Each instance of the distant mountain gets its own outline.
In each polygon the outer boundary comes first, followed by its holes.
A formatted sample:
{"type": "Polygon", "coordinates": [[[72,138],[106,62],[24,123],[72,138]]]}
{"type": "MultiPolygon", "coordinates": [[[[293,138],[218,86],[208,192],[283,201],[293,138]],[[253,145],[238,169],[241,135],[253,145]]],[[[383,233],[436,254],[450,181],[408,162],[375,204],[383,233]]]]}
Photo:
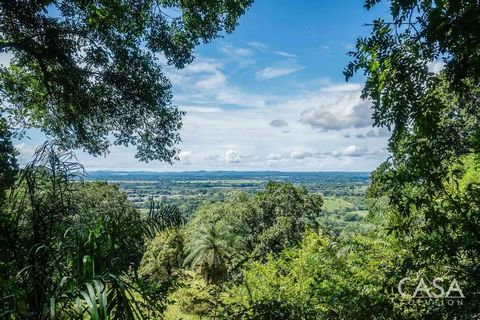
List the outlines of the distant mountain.
{"type": "Polygon", "coordinates": [[[334,181],[338,182],[343,180],[354,181],[364,181],[369,180],[370,172],[294,172],[272,171],[199,171],[177,172],[159,172],[137,171],[93,171],[88,173],[87,179],[98,180],[107,180],[111,181],[120,180],[141,180],[145,181],[158,180],[199,180],[222,179],[226,180],[235,179],[254,179],[269,180],[292,181],[313,180],[334,181]]]}

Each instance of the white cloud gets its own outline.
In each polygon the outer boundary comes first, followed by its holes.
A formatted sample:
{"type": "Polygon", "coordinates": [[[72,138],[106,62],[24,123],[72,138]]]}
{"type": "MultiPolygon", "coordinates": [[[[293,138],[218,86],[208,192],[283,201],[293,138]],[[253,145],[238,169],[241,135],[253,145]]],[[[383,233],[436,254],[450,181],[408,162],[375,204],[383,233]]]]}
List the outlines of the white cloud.
{"type": "Polygon", "coordinates": [[[217,61],[213,60],[200,59],[202,60],[197,60],[193,63],[186,66],[183,70],[184,72],[189,73],[214,73],[218,71],[218,69],[221,65],[222,64],[217,61]]]}
{"type": "Polygon", "coordinates": [[[436,74],[443,70],[443,69],[445,66],[445,62],[440,60],[434,60],[436,61],[428,62],[427,65],[428,71],[432,73],[436,74]]]}
{"type": "Polygon", "coordinates": [[[281,119],[275,119],[270,122],[270,126],[278,128],[283,127],[289,126],[287,125],[289,124],[285,121],[281,119]]]}
{"type": "Polygon", "coordinates": [[[222,47],[221,46],[220,51],[226,55],[230,56],[243,57],[250,57],[254,55],[254,53],[251,49],[247,48],[238,48],[231,45],[226,45],[222,47]]]}
{"type": "Polygon", "coordinates": [[[267,160],[281,160],[285,158],[285,156],[281,154],[275,153],[271,153],[267,155],[267,160]]]}
{"type": "Polygon", "coordinates": [[[355,145],[351,145],[342,149],[333,151],[332,154],[333,156],[338,157],[344,156],[349,157],[359,157],[365,155],[369,152],[367,148],[365,147],[360,147],[355,145]]]}
{"type": "Polygon", "coordinates": [[[331,158],[354,158],[368,156],[372,156],[376,155],[385,154],[385,150],[371,150],[366,147],[362,147],[355,145],[348,145],[348,146],[338,149],[331,151],[323,152],[325,151],[316,151],[301,149],[297,148],[289,152],[277,153],[279,152],[274,152],[267,155],[266,160],[271,161],[280,161],[284,162],[290,160],[322,159],[331,158]]]}
{"type": "Polygon", "coordinates": [[[384,160],[386,154],[376,151],[385,147],[388,139],[380,137],[369,140],[364,147],[354,134],[367,134],[371,129],[370,111],[360,97],[361,84],[337,84],[327,79],[305,81],[300,86],[292,86],[290,90],[263,92],[249,89],[236,79],[238,72],[232,71],[230,58],[208,59],[200,56],[194,63],[181,70],[165,67],[168,77],[173,80],[174,103],[187,113],[183,120],[180,161],[172,166],[158,162],[140,163],[134,158],[135,148],[113,147],[107,157],[94,158],[81,153],[78,158],[89,170],[100,169],[130,169],[160,171],[203,170],[285,170],[310,171],[333,170],[371,170],[384,160]],[[322,112],[331,117],[328,121],[322,120],[322,112]],[[352,139],[343,138],[348,132],[352,139]],[[351,147],[353,139],[356,147],[351,147]]]}
{"type": "Polygon", "coordinates": [[[183,112],[184,111],[188,113],[190,112],[203,113],[215,113],[222,112],[223,110],[223,109],[216,107],[208,107],[188,106],[184,106],[180,108],[183,112]]]}
{"type": "Polygon", "coordinates": [[[210,154],[212,155],[208,155],[203,158],[204,160],[211,161],[222,161],[222,157],[220,155],[216,154],[210,154]]]}
{"type": "Polygon", "coordinates": [[[210,77],[215,76],[219,77],[218,74],[223,74],[221,69],[223,65],[220,61],[211,59],[198,59],[191,64],[187,65],[184,69],[179,70],[175,68],[170,66],[166,66],[164,70],[167,77],[172,83],[175,86],[179,88],[188,84],[189,85],[197,81],[205,80],[210,77]]]}
{"type": "Polygon", "coordinates": [[[374,169],[384,158],[386,154],[371,150],[379,150],[385,147],[387,139],[370,139],[368,149],[360,145],[351,146],[351,140],[343,138],[347,130],[353,131],[352,135],[371,130],[370,110],[368,104],[360,98],[361,84],[333,84],[329,81],[316,82],[293,93],[272,95],[251,93],[241,87],[231,84],[227,75],[227,82],[222,85],[220,89],[208,89],[199,93],[191,90],[175,97],[179,105],[186,104],[188,113],[185,118],[182,133],[182,147],[192,151],[192,164],[188,169],[223,170],[234,169],[251,170],[366,170],[374,169]],[[312,109],[317,112],[330,112],[339,126],[327,131],[321,121],[315,116],[312,124],[302,122],[302,111],[312,109]],[[274,120],[281,120],[288,124],[288,134],[273,125],[281,123],[274,120]],[[225,107],[226,103],[234,107],[225,107]],[[352,162],[347,159],[357,159],[352,162]]]}
{"type": "Polygon", "coordinates": [[[273,53],[280,56],[292,58],[296,57],[296,55],[294,54],[283,51],[273,51],[273,53]]]}
{"type": "Polygon", "coordinates": [[[255,52],[250,48],[243,48],[235,47],[231,45],[223,45],[219,50],[222,55],[223,53],[222,59],[224,62],[229,64],[231,69],[235,68],[242,69],[246,68],[256,63],[254,58],[255,52]]]}
{"type": "Polygon", "coordinates": [[[291,74],[295,72],[297,72],[305,68],[303,67],[268,67],[261,70],[256,73],[256,78],[259,80],[267,80],[291,74]]]}
{"type": "Polygon", "coordinates": [[[363,101],[352,105],[353,100],[348,95],[333,105],[323,105],[316,107],[312,107],[303,111],[302,110],[300,122],[309,125],[313,128],[327,131],[330,130],[340,130],[348,128],[360,128],[372,126],[370,103],[363,101]],[[341,110],[337,110],[339,105],[343,107],[341,110]]]}
{"type": "Polygon", "coordinates": [[[295,159],[315,158],[321,158],[325,156],[325,155],[319,152],[313,152],[302,150],[293,150],[289,155],[290,158],[295,159]]]}
{"type": "Polygon", "coordinates": [[[356,138],[360,139],[375,138],[379,138],[388,137],[392,134],[391,133],[387,128],[385,128],[381,127],[383,128],[372,129],[370,130],[366,133],[365,134],[361,133],[355,135],[356,138]]]}
{"type": "Polygon", "coordinates": [[[14,145],[15,149],[17,150],[19,154],[17,157],[18,160],[21,165],[24,165],[33,160],[33,156],[35,152],[37,146],[35,146],[31,144],[27,144],[26,142],[22,142],[14,145]]]}
{"type": "Polygon", "coordinates": [[[225,75],[221,72],[217,72],[213,74],[204,78],[204,79],[197,81],[195,85],[199,88],[202,89],[214,89],[225,84],[226,84],[227,80],[225,75]]]}
{"type": "Polygon", "coordinates": [[[329,85],[322,88],[322,91],[327,92],[358,92],[362,89],[362,85],[361,84],[353,83],[343,83],[345,84],[329,85]]]}
{"type": "Polygon", "coordinates": [[[13,55],[9,53],[1,52],[0,53],[0,66],[2,66],[4,67],[9,65],[11,60],[13,57],[13,55]]]}
{"type": "Polygon", "coordinates": [[[192,164],[192,152],[190,151],[181,151],[179,154],[180,162],[184,164],[192,164]]]}
{"type": "Polygon", "coordinates": [[[334,151],[329,154],[335,157],[341,158],[348,157],[346,158],[369,157],[385,157],[387,154],[387,148],[383,147],[378,149],[371,149],[365,146],[349,145],[349,146],[334,151]]]}
{"type": "Polygon", "coordinates": [[[223,109],[226,105],[236,105],[244,107],[264,107],[269,104],[270,96],[263,94],[261,95],[246,91],[241,87],[230,83],[228,74],[223,71],[226,70],[231,71],[221,61],[209,59],[207,60],[200,58],[190,67],[182,70],[178,70],[171,68],[166,71],[168,78],[173,82],[174,96],[175,103],[182,107],[187,105],[189,109],[197,107],[204,108],[219,108],[223,109]]]}
{"type": "Polygon", "coordinates": [[[262,51],[267,49],[267,45],[266,45],[263,43],[256,41],[250,41],[252,42],[248,42],[247,45],[258,50],[260,50],[262,51]]]}
{"type": "Polygon", "coordinates": [[[226,164],[241,163],[250,160],[254,158],[253,156],[249,155],[242,154],[237,151],[233,150],[228,150],[225,152],[225,156],[224,160],[226,164]]]}
{"type": "Polygon", "coordinates": [[[224,158],[226,163],[236,163],[240,162],[240,156],[238,152],[233,150],[227,150],[225,154],[225,158],[224,158]]]}

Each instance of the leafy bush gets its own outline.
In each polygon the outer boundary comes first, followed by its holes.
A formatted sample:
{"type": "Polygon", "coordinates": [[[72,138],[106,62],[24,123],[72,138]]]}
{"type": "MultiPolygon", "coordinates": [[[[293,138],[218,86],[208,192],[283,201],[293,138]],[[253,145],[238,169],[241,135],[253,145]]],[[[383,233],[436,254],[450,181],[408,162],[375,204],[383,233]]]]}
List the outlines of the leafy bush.
{"type": "Polygon", "coordinates": [[[167,281],[176,275],[179,269],[183,266],[184,254],[184,240],[183,230],[179,229],[175,229],[158,233],[156,237],[147,243],[147,249],[143,256],[139,271],[140,275],[150,278],[157,282],[167,281]]]}
{"type": "Polygon", "coordinates": [[[216,288],[212,285],[205,284],[198,281],[192,281],[190,284],[177,290],[172,297],[179,307],[181,311],[187,314],[199,316],[207,316],[212,314],[215,307],[216,288]]]}
{"type": "Polygon", "coordinates": [[[327,319],[331,318],[346,319],[357,318],[359,314],[365,319],[391,315],[393,306],[383,288],[387,271],[392,260],[392,252],[387,241],[372,233],[346,234],[337,240],[308,231],[299,248],[288,248],[278,256],[270,255],[266,262],[254,261],[247,263],[243,271],[243,282],[233,286],[222,295],[223,309],[222,315],[226,318],[257,319],[327,319]]]}
{"type": "Polygon", "coordinates": [[[152,211],[145,217],[132,207],[125,194],[120,192],[116,186],[105,183],[87,183],[78,179],[83,169],[67,154],[58,153],[54,145],[46,144],[38,150],[35,161],[22,170],[21,175],[5,206],[2,216],[0,255],[6,262],[1,264],[1,315],[14,318],[41,317],[73,318],[100,317],[105,311],[113,318],[137,319],[149,313],[148,303],[160,313],[166,301],[165,289],[137,278],[135,274],[143,254],[145,238],[152,233],[177,224],[180,220],[174,211],[152,211]]]}

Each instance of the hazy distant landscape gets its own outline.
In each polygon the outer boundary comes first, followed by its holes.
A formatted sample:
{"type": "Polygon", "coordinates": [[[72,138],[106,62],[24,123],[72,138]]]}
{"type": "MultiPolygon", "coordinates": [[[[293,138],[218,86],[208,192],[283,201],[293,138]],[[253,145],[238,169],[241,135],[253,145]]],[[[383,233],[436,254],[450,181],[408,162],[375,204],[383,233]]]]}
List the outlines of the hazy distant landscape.
{"type": "Polygon", "coordinates": [[[92,171],[87,175],[86,180],[107,181],[118,185],[122,191],[126,192],[129,200],[133,202],[135,207],[146,212],[150,207],[152,200],[166,204],[173,204],[179,207],[187,218],[191,217],[194,211],[203,203],[223,201],[231,192],[240,191],[252,194],[264,189],[268,181],[288,182],[300,187],[305,187],[309,192],[321,194],[325,200],[323,211],[340,220],[346,219],[349,221],[361,219],[368,212],[364,202],[365,192],[369,184],[370,173],[366,172],[291,172],[269,171],[203,171],[181,172],[92,171]]]}

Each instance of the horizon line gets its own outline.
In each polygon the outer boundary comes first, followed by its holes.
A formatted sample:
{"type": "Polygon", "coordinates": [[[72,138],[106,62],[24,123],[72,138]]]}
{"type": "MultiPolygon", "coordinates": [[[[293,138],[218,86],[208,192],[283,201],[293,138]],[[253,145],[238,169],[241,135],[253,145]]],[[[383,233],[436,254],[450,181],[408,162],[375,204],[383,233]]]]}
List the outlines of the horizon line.
{"type": "Polygon", "coordinates": [[[207,173],[214,173],[231,172],[240,173],[244,172],[255,173],[255,172],[262,173],[268,172],[273,173],[372,173],[374,170],[333,170],[311,171],[282,170],[194,170],[172,171],[167,171],[145,170],[137,170],[133,169],[129,170],[102,169],[96,169],[94,170],[84,170],[88,173],[100,173],[104,172],[121,173],[200,173],[198,172],[207,173]]]}

